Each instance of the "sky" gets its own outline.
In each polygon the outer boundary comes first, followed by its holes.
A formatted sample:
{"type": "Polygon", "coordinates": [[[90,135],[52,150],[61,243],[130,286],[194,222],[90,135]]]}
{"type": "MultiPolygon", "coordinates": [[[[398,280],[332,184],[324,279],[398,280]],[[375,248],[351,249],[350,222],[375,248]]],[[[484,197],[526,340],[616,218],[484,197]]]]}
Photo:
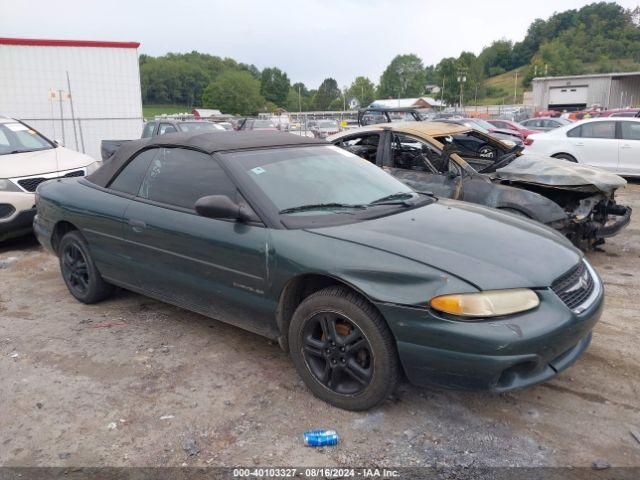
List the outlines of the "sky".
{"type": "MultiPolygon", "coordinates": [[[[556,12],[579,7],[593,2],[576,0],[530,0],[526,1],[484,0],[179,0],[169,2],[142,0],[22,0],[0,0],[0,36],[26,38],[129,41],[141,42],[139,52],[156,56],[171,52],[187,52],[195,50],[255,65],[260,69],[275,66],[285,71],[292,83],[302,81],[310,88],[317,88],[324,78],[333,76],[341,87],[349,85],[356,76],[363,75],[378,83],[381,73],[397,54],[414,53],[421,57],[425,65],[434,64],[444,57],[457,56],[463,51],[479,52],[493,41],[502,38],[518,41],[524,37],[528,26],[536,18],[546,18],[556,12]]],[[[640,0],[618,0],[624,8],[634,8],[640,0]]]]}

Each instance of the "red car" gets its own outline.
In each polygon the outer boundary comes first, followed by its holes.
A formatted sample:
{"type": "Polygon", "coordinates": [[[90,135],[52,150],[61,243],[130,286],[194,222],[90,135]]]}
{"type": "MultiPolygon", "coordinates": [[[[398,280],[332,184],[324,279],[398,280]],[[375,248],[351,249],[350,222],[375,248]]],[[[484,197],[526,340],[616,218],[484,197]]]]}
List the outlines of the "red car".
{"type": "Polygon", "coordinates": [[[526,145],[526,140],[529,135],[535,133],[540,133],[540,130],[531,129],[521,125],[516,122],[508,120],[496,119],[488,119],[486,121],[492,124],[496,128],[504,130],[511,130],[520,133],[526,145]]]}
{"type": "Polygon", "coordinates": [[[599,116],[602,117],[640,117],[640,109],[634,108],[627,108],[625,109],[615,109],[607,110],[600,112],[599,116]]]}

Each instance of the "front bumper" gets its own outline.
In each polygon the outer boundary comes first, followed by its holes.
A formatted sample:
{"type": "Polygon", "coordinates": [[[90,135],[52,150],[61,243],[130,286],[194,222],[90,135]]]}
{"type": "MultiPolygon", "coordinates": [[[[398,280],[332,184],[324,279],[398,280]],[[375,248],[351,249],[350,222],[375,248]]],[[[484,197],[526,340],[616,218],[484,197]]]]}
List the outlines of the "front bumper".
{"type": "Polygon", "coordinates": [[[0,204],[13,206],[13,212],[9,215],[0,219],[0,241],[10,238],[17,237],[31,232],[31,225],[36,212],[34,204],[35,200],[34,195],[30,193],[14,192],[0,192],[0,204]]]}
{"type": "Polygon", "coordinates": [[[588,346],[591,339],[591,331],[601,314],[604,296],[602,291],[589,309],[578,315],[569,310],[553,291],[547,289],[538,291],[542,303],[535,310],[512,316],[476,322],[464,322],[441,318],[429,310],[385,304],[377,305],[390,326],[396,338],[399,357],[409,380],[416,385],[435,385],[453,389],[505,391],[527,387],[551,379],[578,359],[588,346]]]}
{"type": "Polygon", "coordinates": [[[630,222],[632,211],[631,207],[616,205],[615,209],[611,209],[609,213],[611,213],[619,218],[614,222],[606,225],[600,226],[596,229],[596,238],[604,238],[614,236],[627,226],[630,222]]]}

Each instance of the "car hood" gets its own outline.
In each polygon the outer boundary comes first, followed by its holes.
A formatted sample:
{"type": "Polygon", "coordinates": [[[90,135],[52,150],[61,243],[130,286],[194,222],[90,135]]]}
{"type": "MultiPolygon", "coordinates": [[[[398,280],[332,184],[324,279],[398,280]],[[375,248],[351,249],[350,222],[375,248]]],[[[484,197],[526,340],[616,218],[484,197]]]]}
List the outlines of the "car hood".
{"type": "Polygon", "coordinates": [[[494,175],[497,178],[505,180],[525,182],[558,187],[562,186],[571,187],[590,185],[605,193],[610,194],[626,184],[626,180],[615,174],[604,171],[600,169],[538,154],[525,153],[519,156],[506,166],[497,170],[494,175]]]}
{"type": "Polygon", "coordinates": [[[58,147],[53,149],[44,150],[7,155],[0,156],[0,178],[10,178],[44,174],[84,167],[95,162],[94,159],[84,154],[62,147],[58,147]]]}
{"type": "Polygon", "coordinates": [[[363,245],[397,255],[433,267],[462,279],[482,290],[507,288],[548,287],[553,281],[578,263],[582,254],[569,243],[563,236],[541,224],[516,216],[470,203],[440,199],[436,203],[398,214],[352,224],[306,230],[311,233],[363,245]]]}

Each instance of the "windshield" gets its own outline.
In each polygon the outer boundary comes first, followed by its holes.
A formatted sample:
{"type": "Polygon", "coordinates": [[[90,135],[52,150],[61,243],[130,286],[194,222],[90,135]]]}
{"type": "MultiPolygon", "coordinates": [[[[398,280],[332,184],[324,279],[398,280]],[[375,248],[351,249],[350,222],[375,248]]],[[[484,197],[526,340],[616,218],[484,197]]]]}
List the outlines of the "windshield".
{"type": "Polygon", "coordinates": [[[204,121],[205,122],[181,122],[177,124],[180,128],[180,130],[184,132],[201,131],[217,131],[224,130],[224,128],[217,125],[213,123],[204,121]]]}
{"type": "Polygon", "coordinates": [[[313,146],[270,150],[260,150],[230,153],[224,155],[231,158],[230,163],[238,165],[243,174],[263,193],[279,212],[303,206],[316,206],[316,208],[288,213],[285,215],[309,215],[334,214],[340,209],[349,211],[350,207],[363,206],[392,195],[401,194],[410,199],[418,196],[411,189],[373,164],[351,153],[334,146],[313,146]]]}
{"type": "Polygon", "coordinates": [[[4,155],[43,150],[52,149],[53,145],[44,137],[34,130],[27,126],[19,122],[12,122],[10,123],[0,123],[0,155],[4,155]]]}
{"type": "Polygon", "coordinates": [[[491,130],[496,127],[483,119],[473,119],[472,121],[486,130],[490,131],[491,130]]]}
{"type": "MultiPolygon", "coordinates": [[[[487,134],[489,133],[489,130],[480,125],[474,121],[468,120],[464,120],[466,121],[462,121],[462,124],[467,127],[481,132],[487,134]]],[[[453,122],[456,123],[458,122],[453,122]]]]}

